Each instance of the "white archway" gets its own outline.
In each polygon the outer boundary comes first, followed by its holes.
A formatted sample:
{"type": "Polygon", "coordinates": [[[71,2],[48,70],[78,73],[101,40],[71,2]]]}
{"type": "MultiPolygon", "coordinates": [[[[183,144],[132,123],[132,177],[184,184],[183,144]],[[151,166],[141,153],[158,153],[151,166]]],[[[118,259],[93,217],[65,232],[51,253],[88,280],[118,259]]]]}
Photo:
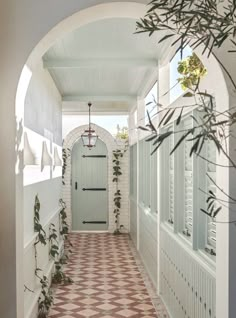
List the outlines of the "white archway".
{"type": "MultiPolygon", "coordinates": [[[[25,74],[29,76],[30,72],[33,72],[35,67],[43,55],[47,50],[58,38],[75,29],[87,24],[101,19],[123,17],[137,19],[145,14],[146,8],[144,4],[132,2],[123,2],[116,2],[100,4],[80,11],[67,18],[55,26],[37,45],[28,59],[21,75],[17,93],[16,106],[17,122],[20,123],[24,116],[24,110],[22,105],[24,105],[25,95],[27,90],[26,88],[24,93],[21,92],[21,85],[25,80],[25,74]]],[[[224,76],[219,65],[213,57],[207,60],[208,68],[213,70],[211,71],[215,73],[216,82],[214,83],[214,87],[217,93],[216,100],[217,106],[222,104],[225,109],[229,109],[229,98],[224,76]],[[224,83],[224,88],[219,91],[218,82],[224,83]]],[[[20,242],[22,223],[21,213],[22,207],[17,206],[16,222],[17,224],[17,236],[16,240],[19,244],[20,242]]],[[[217,253],[220,259],[224,260],[228,253],[228,249],[221,245],[217,253]]],[[[17,182],[17,187],[18,191],[21,191],[23,184],[20,173],[17,182]]],[[[228,242],[228,231],[226,231],[222,228],[222,233],[225,232],[222,238],[222,242],[228,242]]],[[[221,266],[218,271],[226,273],[227,265],[223,266],[221,261],[221,266]]],[[[224,175],[224,182],[228,187],[229,179],[229,175],[224,175]]],[[[18,283],[18,293],[21,293],[21,278],[18,283]]],[[[18,268],[18,278],[22,274],[20,265],[18,268]]],[[[21,255],[19,257],[18,264],[22,263],[20,259],[21,255]]],[[[225,275],[221,275],[223,280],[225,279],[225,275]]],[[[21,252],[21,247],[16,249],[21,252]]],[[[19,303],[23,302],[19,297],[19,303]]],[[[219,300],[217,303],[220,304],[219,300]]]]}

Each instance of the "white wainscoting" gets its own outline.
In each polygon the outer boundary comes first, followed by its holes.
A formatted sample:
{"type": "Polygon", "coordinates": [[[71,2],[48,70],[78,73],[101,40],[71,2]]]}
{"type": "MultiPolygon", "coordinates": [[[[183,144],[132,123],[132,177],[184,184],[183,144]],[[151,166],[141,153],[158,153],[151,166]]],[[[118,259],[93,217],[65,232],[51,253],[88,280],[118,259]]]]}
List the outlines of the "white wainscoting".
{"type": "Polygon", "coordinates": [[[157,270],[158,266],[157,261],[157,214],[152,213],[141,205],[139,205],[139,253],[146,269],[155,287],[157,287],[157,270]]]}
{"type": "MultiPolygon", "coordinates": [[[[30,289],[34,291],[34,293],[28,292],[30,291],[25,291],[24,296],[24,318],[37,318],[37,302],[40,295],[40,286],[38,280],[35,276],[35,255],[34,244],[37,236],[35,233],[30,240],[25,243],[24,250],[24,284],[30,289]]],[[[38,274],[45,274],[51,281],[51,274],[53,270],[54,266],[54,262],[49,259],[49,244],[43,246],[39,243],[37,246],[37,251],[38,267],[44,271],[38,274]]],[[[50,216],[43,225],[43,227],[46,233],[47,237],[49,236],[49,228],[51,223],[55,224],[55,228],[59,234],[59,214],[60,210],[59,208],[50,214],[50,216]]],[[[63,249],[63,241],[61,236],[58,244],[61,252],[63,249]]]]}
{"type": "Polygon", "coordinates": [[[215,272],[213,268],[201,259],[197,252],[193,251],[177,236],[169,231],[165,224],[161,225],[160,234],[161,245],[160,250],[160,290],[162,298],[166,305],[170,313],[173,318],[216,318],[215,306],[216,308],[215,299],[215,272]]]}

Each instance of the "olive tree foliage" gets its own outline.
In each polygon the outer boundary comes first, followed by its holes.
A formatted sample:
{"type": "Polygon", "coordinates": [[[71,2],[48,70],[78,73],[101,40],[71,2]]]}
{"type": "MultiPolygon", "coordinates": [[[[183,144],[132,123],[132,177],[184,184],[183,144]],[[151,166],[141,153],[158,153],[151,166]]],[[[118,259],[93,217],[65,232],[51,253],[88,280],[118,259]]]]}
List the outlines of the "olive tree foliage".
{"type": "MultiPolygon", "coordinates": [[[[150,36],[155,32],[165,31],[164,35],[158,43],[170,41],[172,46],[177,47],[176,52],[180,52],[181,56],[185,47],[189,45],[193,50],[202,48],[202,54],[207,54],[208,58],[212,53],[231,82],[234,89],[236,92],[236,85],[230,72],[219,59],[215,54],[218,49],[226,47],[230,42],[232,49],[225,54],[236,54],[236,0],[221,1],[219,0],[152,0],[149,4],[149,8],[145,16],[138,21],[136,33],[147,32],[150,36]]],[[[160,118],[159,124],[156,128],[153,124],[149,114],[148,113],[149,123],[144,127],[139,128],[149,131],[153,134],[146,140],[153,143],[154,147],[153,153],[169,138],[174,134],[178,134],[176,137],[177,141],[170,153],[170,155],[185,141],[191,141],[191,145],[190,156],[196,156],[208,161],[208,159],[203,155],[204,144],[210,141],[214,144],[218,152],[227,158],[229,165],[226,166],[220,165],[226,169],[236,169],[236,162],[229,154],[227,144],[229,137],[234,138],[232,131],[236,122],[236,107],[233,107],[226,111],[221,112],[216,109],[213,96],[206,91],[201,89],[200,84],[205,69],[200,65],[202,69],[194,73],[194,79],[188,86],[188,81],[184,81],[185,86],[187,86],[188,90],[184,97],[191,97],[195,104],[174,108],[158,104],[158,114],[160,118]],[[194,108],[195,111],[192,116],[194,124],[190,129],[181,129],[184,114],[189,110],[194,108]],[[174,117],[176,120],[175,124],[178,129],[167,128],[174,117]]],[[[221,199],[215,196],[217,195],[210,190],[207,194],[207,209],[200,209],[209,216],[214,218],[219,213],[225,201],[236,205],[236,197],[229,196],[208,174],[208,176],[217,188],[222,194],[221,199]]],[[[185,73],[190,74],[191,70],[185,62],[185,73]]],[[[218,163],[210,162],[216,165],[218,163]]]]}

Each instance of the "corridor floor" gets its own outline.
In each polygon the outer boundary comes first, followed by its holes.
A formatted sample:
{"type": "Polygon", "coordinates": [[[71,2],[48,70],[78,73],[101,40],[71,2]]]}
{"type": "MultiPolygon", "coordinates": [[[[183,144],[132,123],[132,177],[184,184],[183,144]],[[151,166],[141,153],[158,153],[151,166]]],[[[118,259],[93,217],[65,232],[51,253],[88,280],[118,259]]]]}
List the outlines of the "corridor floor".
{"type": "Polygon", "coordinates": [[[69,262],[66,266],[65,272],[73,279],[74,283],[70,285],[59,286],[55,291],[54,296],[54,304],[49,316],[53,318],[83,318],[87,317],[98,318],[152,318],[156,317],[161,318],[168,317],[160,300],[155,295],[151,287],[147,289],[147,286],[151,286],[150,282],[145,275],[140,262],[135,255],[135,251],[130,240],[128,235],[116,235],[105,233],[100,234],[74,233],[70,236],[73,244],[73,253],[70,258],[69,262]]]}

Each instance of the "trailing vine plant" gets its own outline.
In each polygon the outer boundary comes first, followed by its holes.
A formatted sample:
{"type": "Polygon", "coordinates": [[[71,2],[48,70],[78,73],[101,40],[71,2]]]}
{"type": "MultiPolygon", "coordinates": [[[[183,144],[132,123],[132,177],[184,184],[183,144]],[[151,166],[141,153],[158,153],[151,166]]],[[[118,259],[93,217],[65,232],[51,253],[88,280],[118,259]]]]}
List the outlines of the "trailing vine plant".
{"type": "Polygon", "coordinates": [[[68,284],[73,282],[74,281],[63,272],[63,265],[64,263],[63,258],[60,258],[59,251],[59,245],[57,231],[54,224],[52,223],[51,222],[49,229],[49,247],[50,245],[49,255],[54,261],[55,266],[55,270],[52,277],[52,283],[55,284],[68,284]]]}
{"type": "Polygon", "coordinates": [[[120,216],[121,202],[122,196],[119,184],[120,178],[122,174],[121,165],[121,161],[124,155],[127,150],[127,142],[125,142],[125,146],[124,150],[117,149],[113,151],[113,181],[116,185],[116,190],[114,194],[114,200],[113,198],[114,204],[114,211],[113,211],[115,218],[115,223],[116,227],[114,231],[114,234],[121,234],[121,231],[124,226],[120,223],[120,216]]]}
{"type": "MultiPolygon", "coordinates": [[[[190,157],[194,155],[212,164],[228,169],[236,169],[236,161],[230,154],[227,144],[228,138],[232,136],[232,129],[236,122],[236,114],[235,107],[231,107],[229,110],[221,112],[215,108],[213,95],[201,90],[199,86],[202,76],[205,72],[204,68],[201,64],[197,73],[192,72],[190,63],[183,63],[179,67],[179,71],[183,73],[187,72],[191,77],[191,82],[183,80],[181,84],[190,90],[184,97],[192,97],[195,101],[194,105],[192,104],[174,108],[164,105],[158,104],[159,109],[157,113],[161,118],[157,127],[154,126],[149,115],[149,124],[145,127],[139,128],[151,132],[153,135],[146,140],[152,142],[155,147],[153,153],[170,137],[175,134],[179,134],[177,141],[170,153],[170,156],[185,141],[193,142],[190,151],[190,157]],[[220,165],[215,162],[210,162],[202,153],[205,144],[210,141],[214,144],[218,152],[225,156],[228,161],[228,165],[220,165]],[[166,128],[164,131],[159,129],[166,127],[170,123],[173,118],[176,118],[176,126],[180,126],[184,116],[188,110],[194,108],[198,116],[192,115],[194,122],[193,127],[183,130],[174,131],[170,128],[166,128]]],[[[145,17],[140,19],[137,23],[137,33],[147,32],[151,36],[154,32],[165,31],[165,35],[160,39],[159,43],[167,41],[173,46],[177,46],[176,52],[180,51],[181,57],[184,49],[189,44],[193,50],[202,47],[202,54],[213,55],[220,65],[231,83],[236,92],[236,84],[230,72],[216,55],[215,52],[230,43],[232,49],[229,50],[227,45],[228,54],[236,53],[236,26],[235,22],[236,8],[236,2],[233,0],[226,1],[216,0],[193,1],[185,0],[152,0],[149,4],[149,8],[145,17]]],[[[221,198],[218,198],[210,189],[207,194],[206,207],[200,210],[214,220],[225,204],[228,203],[232,206],[236,204],[236,198],[225,192],[207,173],[207,176],[221,194],[221,198]]],[[[229,212],[235,212],[235,210],[230,208],[229,212]]],[[[229,223],[236,223],[235,219],[229,223]]]]}
{"type": "Polygon", "coordinates": [[[71,155],[71,150],[68,148],[65,149],[64,147],[62,150],[62,158],[63,162],[62,167],[62,184],[65,185],[65,175],[67,167],[67,162],[71,155]]]}
{"type": "Polygon", "coordinates": [[[44,230],[40,222],[40,202],[37,194],[35,198],[34,211],[34,230],[37,234],[37,236],[34,244],[35,256],[35,275],[39,280],[41,287],[41,292],[38,301],[38,318],[45,318],[49,315],[48,314],[50,308],[53,303],[53,298],[48,279],[44,274],[41,277],[40,273],[43,272],[41,268],[38,267],[37,252],[37,245],[39,244],[43,244],[41,245],[46,246],[47,242],[46,232],[44,230]]]}
{"type": "Polygon", "coordinates": [[[64,200],[60,198],[59,203],[61,205],[60,216],[60,234],[62,237],[64,241],[64,252],[62,257],[61,260],[62,263],[66,263],[69,258],[69,257],[72,252],[73,245],[69,238],[69,225],[67,221],[66,204],[64,200]]]}

